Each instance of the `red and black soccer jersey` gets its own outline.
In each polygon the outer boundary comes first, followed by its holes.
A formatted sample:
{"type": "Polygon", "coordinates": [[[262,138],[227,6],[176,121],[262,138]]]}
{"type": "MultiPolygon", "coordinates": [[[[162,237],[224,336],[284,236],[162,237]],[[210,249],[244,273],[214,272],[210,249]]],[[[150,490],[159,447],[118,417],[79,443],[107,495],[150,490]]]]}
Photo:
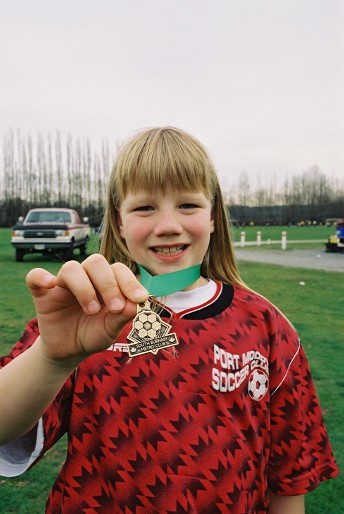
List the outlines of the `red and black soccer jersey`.
{"type": "MultiPolygon", "coordinates": [[[[247,289],[218,283],[215,296],[202,306],[175,314],[164,310],[163,316],[179,339],[178,347],[129,358],[127,337],[132,324],[128,325],[114,344],[108,350],[89,357],[71,376],[43,417],[44,443],[43,454],[66,432],[68,432],[68,456],[48,498],[47,513],[122,514],[266,514],[268,506],[267,488],[281,495],[305,494],[322,482],[338,474],[306,359],[297,335],[288,321],[271,303],[247,289]]],[[[34,342],[38,333],[37,324],[33,321],[11,355],[3,360],[4,364],[34,342]]]]}

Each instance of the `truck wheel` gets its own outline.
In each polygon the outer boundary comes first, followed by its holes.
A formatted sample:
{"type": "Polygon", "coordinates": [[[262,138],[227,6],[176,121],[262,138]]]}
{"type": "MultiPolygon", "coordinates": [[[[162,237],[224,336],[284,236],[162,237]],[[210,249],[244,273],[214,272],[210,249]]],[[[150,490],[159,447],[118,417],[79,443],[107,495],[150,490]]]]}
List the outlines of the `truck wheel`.
{"type": "Polygon", "coordinates": [[[88,240],[85,240],[85,243],[83,244],[79,247],[80,249],[80,255],[82,256],[86,256],[87,248],[87,244],[88,240]]]}
{"type": "Polygon", "coordinates": [[[68,261],[73,259],[73,243],[71,243],[71,245],[65,250],[64,255],[65,261],[68,261]]]}
{"type": "Polygon", "coordinates": [[[22,262],[23,260],[23,259],[25,252],[21,249],[16,248],[15,253],[15,260],[18,262],[22,262]]]}

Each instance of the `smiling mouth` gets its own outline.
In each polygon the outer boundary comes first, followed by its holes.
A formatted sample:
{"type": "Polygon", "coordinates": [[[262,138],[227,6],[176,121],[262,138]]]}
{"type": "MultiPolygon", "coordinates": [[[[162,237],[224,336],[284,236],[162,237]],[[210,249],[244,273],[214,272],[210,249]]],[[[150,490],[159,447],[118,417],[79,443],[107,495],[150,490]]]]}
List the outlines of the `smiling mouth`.
{"type": "Polygon", "coordinates": [[[176,255],[180,254],[186,249],[187,245],[177,245],[179,246],[165,247],[153,247],[152,250],[159,255],[165,256],[169,256],[176,255]]]}

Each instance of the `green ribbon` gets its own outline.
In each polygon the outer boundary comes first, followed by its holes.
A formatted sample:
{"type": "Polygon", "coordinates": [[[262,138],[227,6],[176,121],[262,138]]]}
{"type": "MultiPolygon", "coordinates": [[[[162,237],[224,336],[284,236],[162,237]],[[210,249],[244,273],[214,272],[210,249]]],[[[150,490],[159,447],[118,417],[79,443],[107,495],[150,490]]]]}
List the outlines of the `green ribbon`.
{"type": "Polygon", "coordinates": [[[181,270],[165,274],[153,276],[140,265],[139,264],[140,280],[141,284],[147,289],[150,294],[155,297],[164,296],[184,289],[196,281],[200,276],[200,270],[201,266],[200,264],[181,270]]]}

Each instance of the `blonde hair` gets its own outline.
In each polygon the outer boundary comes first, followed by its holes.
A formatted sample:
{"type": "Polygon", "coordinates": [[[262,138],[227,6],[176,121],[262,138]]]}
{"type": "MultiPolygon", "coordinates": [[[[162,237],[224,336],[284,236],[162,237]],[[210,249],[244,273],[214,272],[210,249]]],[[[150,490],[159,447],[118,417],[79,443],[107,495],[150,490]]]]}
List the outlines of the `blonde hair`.
{"type": "Polygon", "coordinates": [[[211,234],[209,247],[200,269],[203,276],[233,284],[244,285],[239,275],[230,232],[229,216],[227,211],[214,167],[203,145],[195,138],[182,130],[172,127],[161,128],[153,128],[139,132],[127,141],[120,150],[113,168],[109,183],[105,212],[102,227],[102,241],[100,251],[109,262],[121,262],[128,266],[134,273],[138,272],[137,264],[132,258],[124,241],[119,233],[118,218],[121,202],[129,192],[134,193],[140,191],[159,192],[167,183],[176,191],[202,192],[212,202],[215,231],[211,234]]]}

